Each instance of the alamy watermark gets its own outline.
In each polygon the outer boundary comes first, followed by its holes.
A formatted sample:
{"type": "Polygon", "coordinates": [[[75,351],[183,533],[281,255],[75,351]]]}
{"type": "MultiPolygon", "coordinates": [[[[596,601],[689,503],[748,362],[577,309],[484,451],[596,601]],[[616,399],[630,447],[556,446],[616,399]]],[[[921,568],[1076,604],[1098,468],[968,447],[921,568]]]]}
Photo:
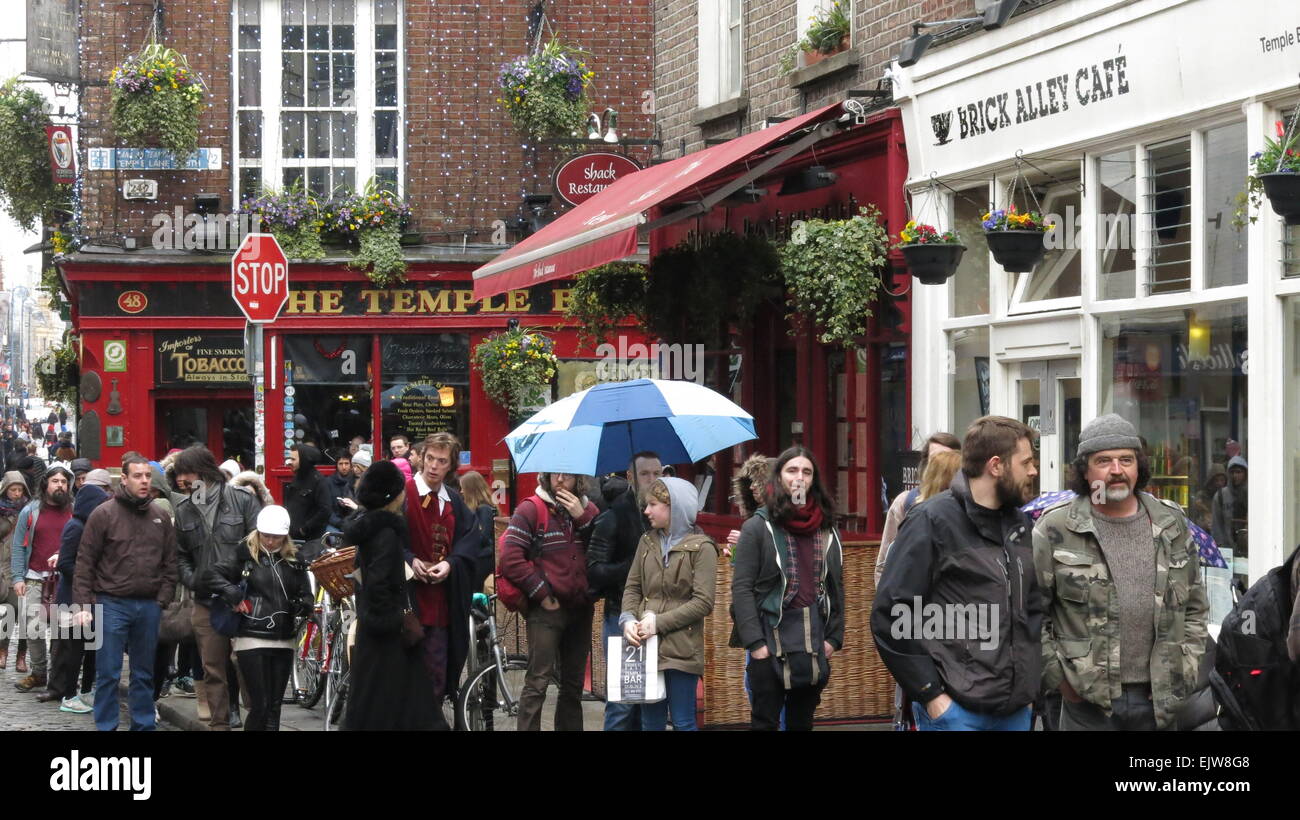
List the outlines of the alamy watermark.
{"type": "Polygon", "coordinates": [[[149,222],[155,230],[152,236],[152,247],[156,250],[236,250],[246,235],[261,232],[261,215],[248,213],[218,214],[187,213],[178,206],[172,213],[162,212],[155,214],[149,222]]]}
{"type": "Polygon", "coordinates": [[[921,596],[914,596],[911,603],[899,602],[894,604],[890,612],[894,619],[891,628],[891,636],[897,640],[938,640],[942,641],[979,640],[979,649],[995,650],[999,642],[1000,608],[998,604],[980,603],[956,604],[923,603],[921,596]]]}
{"type": "Polygon", "coordinates": [[[20,599],[18,610],[8,604],[0,604],[0,640],[24,639],[29,640],[42,640],[46,635],[56,639],[84,641],[87,649],[96,651],[103,645],[103,635],[96,625],[103,622],[103,605],[58,604],[46,606],[28,607],[25,600],[20,599]],[[83,624],[78,616],[83,612],[92,614],[91,622],[83,624]]]}
{"type": "Polygon", "coordinates": [[[595,351],[599,360],[596,366],[596,376],[599,382],[613,382],[644,378],[693,381],[698,384],[704,384],[704,345],[629,343],[627,336],[619,336],[616,344],[604,343],[598,346],[595,351]]]}

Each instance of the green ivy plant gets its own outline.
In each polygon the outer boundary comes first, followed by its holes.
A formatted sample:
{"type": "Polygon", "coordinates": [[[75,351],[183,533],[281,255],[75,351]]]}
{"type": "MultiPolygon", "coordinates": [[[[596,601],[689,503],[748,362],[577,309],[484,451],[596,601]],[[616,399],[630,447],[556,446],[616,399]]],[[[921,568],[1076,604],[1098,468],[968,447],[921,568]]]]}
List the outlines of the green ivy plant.
{"type": "Polygon", "coordinates": [[[56,267],[50,266],[42,272],[38,289],[45,292],[49,300],[47,306],[51,312],[58,313],[62,307],[60,296],[62,289],[62,282],[56,267]]]}
{"type": "Polygon", "coordinates": [[[410,216],[410,209],[395,193],[381,188],[373,177],[360,194],[341,196],[330,202],[326,208],[325,227],[336,234],[357,242],[358,252],[349,267],[367,271],[368,278],[378,287],[388,287],[405,282],[407,267],[401,245],[401,233],[410,216]]]}
{"type": "Polygon", "coordinates": [[[69,335],[65,335],[64,343],[51,351],[55,361],[55,368],[52,374],[44,373],[37,367],[37,385],[42,396],[48,401],[74,407],[78,399],[78,387],[80,376],[76,346],[69,335]]]}
{"type": "Polygon", "coordinates": [[[188,158],[197,148],[199,117],[204,107],[204,89],[202,80],[188,65],[185,57],[174,50],[151,42],[138,54],[130,57],[111,73],[110,119],[114,130],[120,139],[130,144],[142,144],[151,139],[172,152],[178,161],[188,158]]]}
{"type": "Polygon", "coordinates": [[[68,186],[55,184],[51,179],[50,159],[45,127],[51,124],[44,99],[39,93],[12,78],[0,85],[0,145],[4,145],[4,159],[0,163],[0,204],[6,213],[26,231],[31,231],[68,196],[68,186]]]}
{"type": "Polygon", "coordinates": [[[566,318],[576,321],[580,345],[594,347],[609,340],[609,336],[622,321],[631,316],[640,325],[644,325],[644,308],[648,283],[646,266],[634,263],[616,262],[597,267],[578,275],[575,279],[571,294],[571,302],[565,313],[566,318]]]}
{"type": "Polygon", "coordinates": [[[780,262],[792,317],[800,324],[810,321],[817,330],[819,342],[851,348],[866,331],[868,318],[873,315],[869,306],[876,298],[882,283],[881,274],[886,266],[889,238],[878,211],[874,206],[866,206],[858,215],[846,220],[808,220],[796,226],[789,241],[780,248],[780,262]]]}
{"type": "Polygon", "coordinates": [[[472,356],[473,365],[479,369],[484,389],[491,400],[511,413],[516,414],[525,409],[546,403],[549,398],[549,387],[558,370],[559,361],[553,352],[553,341],[536,330],[517,328],[492,335],[475,347],[472,356]]]}

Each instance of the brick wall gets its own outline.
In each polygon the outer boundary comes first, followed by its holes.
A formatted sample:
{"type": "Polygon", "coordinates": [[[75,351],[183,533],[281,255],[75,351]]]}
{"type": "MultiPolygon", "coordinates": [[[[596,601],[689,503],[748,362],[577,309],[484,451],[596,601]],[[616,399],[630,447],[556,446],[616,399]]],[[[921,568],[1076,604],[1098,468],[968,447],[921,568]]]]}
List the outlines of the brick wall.
{"type": "MultiPolygon", "coordinates": [[[[416,210],[416,227],[423,232],[480,230],[468,240],[487,242],[492,220],[512,218],[518,212],[522,192],[551,192],[551,172],[560,155],[555,147],[526,148],[496,100],[498,66],[527,52],[527,13],[533,3],[522,0],[404,0],[406,190],[416,210]]],[[[222,171],[85,172],[83,219],[87,235],[151,235],[150,216],[179,206],[188,210],[196,193],[219,193],[224,211],[232,209],[232,0],[168,0],[163,41],[183,53],[208,84],[208,106],[201,120],[199,146],[223,149],[222,171]],[[158,202],[132,203],[121,198],[123,180],[141,175],[159,180],[158,202]]],[[[551,29],[565,41],[588,51],[595,76],[588,95],[597,114],[610,106],[619,112],[619,132],[630,137],[652,137],[653,115],[643,94],[653,90],[652,18],[649,0],[551,0],[547,3],[551,29]]],[[[106,78],[113,67],[141,47],[154,5],[144,0],[83,1],[83,75],[88,79],[106,78]]],[[[85,169],[85,148],[117,146],[107,118],[108,88],[86,88],[81,111],[80,158],[85,169]]],[[[631,155],[643,162],[649,158],[649,148],[630,148],[631,155]]]]}
{"type": "Polygon", "coordinates": [[[874,88],[916,21],[948,19],[974,15],[974,0],[853,0],[853,28],[850,47],[859,54],[859,66],[800,89],[792,87],[779,68],[782,54],[797,42],[796,3],[792,0],[749,0],[743,3],[744,57],[742,91],[749,99],[748,109],[741,114],[696,127],[690,122],[698,107],[697,14],[698,0],[655,0],[655,49],[658,120],[666,158],[680,157],[683,139],[687,153],[704,147],[706,139],[731,137],[758,129],[767,117],[790,117],[844,98],[848,88],[874,88]]]}

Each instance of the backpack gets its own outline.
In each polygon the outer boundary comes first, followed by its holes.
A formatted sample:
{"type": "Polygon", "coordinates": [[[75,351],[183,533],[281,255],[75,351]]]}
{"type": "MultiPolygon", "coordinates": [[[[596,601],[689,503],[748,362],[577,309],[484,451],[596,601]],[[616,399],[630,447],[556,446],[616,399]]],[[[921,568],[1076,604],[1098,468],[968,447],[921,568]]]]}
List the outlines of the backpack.
{"type": "MultiPolygon", "coordinates": [[[[499,558],[494,571],[494,584],[498,600],[511,612],[521,612],[527,609],[527,596],[502,574],[499,558]]],[[[549,523],[546,504],[539,504],[531,498],[524,500],[532,503],[537,512],[537,529],[534,533],[531,545],[527,555],[529,560],[534,561],[540,556],[546,530],[549,523]]],[[[498,541],[498,556],[504,547],[508,528],[498,541]]]]}
{"type": "Polygon", "coordinates": [[[1300,667],[1289,658],[1286,642],[1292,605],[1290,577],[1298,552],[1280,567],[1275,568],[1251,587],[1224,620],[1219,636],[1214,668],[1210,674],[1210,683],[1220,708],[1219,723],[1223,730],[1300,730],[1300,667]]]}

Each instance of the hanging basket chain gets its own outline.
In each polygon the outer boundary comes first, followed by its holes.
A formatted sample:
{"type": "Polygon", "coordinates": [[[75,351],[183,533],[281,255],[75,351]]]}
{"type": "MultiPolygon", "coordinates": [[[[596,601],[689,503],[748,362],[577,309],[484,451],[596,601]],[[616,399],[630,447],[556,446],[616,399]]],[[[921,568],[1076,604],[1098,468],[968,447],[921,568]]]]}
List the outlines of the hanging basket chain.
{"type": "Polygon", "coordinates": [[[1300,120],[1300,105],[1291,113],[1282,144],[1282,149],[1279,153],[1276,166],[1274,172],[1280,172],[1287,155],[1287,150],[1294,139],[1297,120],[1300,120]]]}

